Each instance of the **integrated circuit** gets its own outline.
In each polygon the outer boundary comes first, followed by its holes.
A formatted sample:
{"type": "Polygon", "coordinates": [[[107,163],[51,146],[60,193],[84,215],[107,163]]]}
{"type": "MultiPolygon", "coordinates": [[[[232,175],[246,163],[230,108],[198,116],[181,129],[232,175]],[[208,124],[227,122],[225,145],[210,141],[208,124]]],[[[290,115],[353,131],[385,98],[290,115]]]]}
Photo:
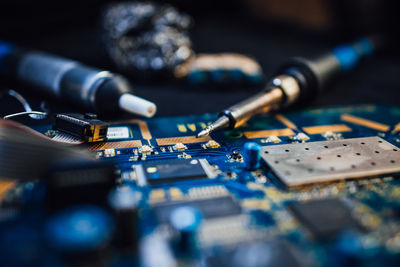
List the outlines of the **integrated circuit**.
{"type": "Polygon", "coordinates": [[[352,215],[350,210],[341,199],[330,198],[328,199],[320,199],[303,202],[298,202],[290,205],[289,208],[295,216],[313,235],[316,240],[329,240],[334,238],[344,230],[355,230],[360,231],[364,230],[361,225],[352,215]]]}
{"type": "Polygon", "coordinates": [[[295,186],[307,184],[352,178],[369,177],[373,176],[400,172],[400,149],[379,137],[366,137],[341,140],[300,143],[271,146],[264,146],[262,149],[262,157],[279,179],[288,186],[295,186]]]}
{"type": "Polygon", "coordinates": [[[235,201],[233,197],[229,196],[224,196],[222,197],[213,198],[190,200],[184,200],[167,202],[158,204],[154,206],[154,210],[157,217],[157,219],[160,223],[164,223],[168,222],[169,217],[172,210],[178,207],[183,206],[190,206],[194,207],[198,209],[202,212],[203,217],[207,219],[221,217],[236,215],[240,214],[242,211],[240,205],[235,201]]]}
{"type": "Polygon", "coordinates": [[[314,266],[310,260],[299,253],[298,249],[286,241],[280,240],[268,240],[242,244],[230,250],[226,250],[216,255],[213,255],[207,258],[207,266],[215,267],[220,266],[231,266],[235,267],[242,266],[252,266],[275,267],[275,266],[286,267],[314,266]]]}
{"type": "Polygon", "coordinates": [[[155,184],[198,179],[215,178],[216,174],[213,168],[206,159],[182,159],[180,160],[171,160],[159,162],[149,163],[144,163],[135,167],[136,173],[138,180],[138,185],[155,184]]]}

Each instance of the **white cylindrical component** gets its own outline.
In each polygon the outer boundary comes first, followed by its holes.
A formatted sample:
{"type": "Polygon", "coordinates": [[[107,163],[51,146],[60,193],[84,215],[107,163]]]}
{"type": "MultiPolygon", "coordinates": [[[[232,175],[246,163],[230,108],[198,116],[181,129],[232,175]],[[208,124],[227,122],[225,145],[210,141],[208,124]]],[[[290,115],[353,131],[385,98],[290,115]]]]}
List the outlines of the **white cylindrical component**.
{"type": "Polygon", "coordinates": [[[157,109],[156,105],[152,102],[148,101],[144,99],[131,94],[124,94],[120,97],[119,102],[119,107],[124,110],[130,113],[132,113],[140,115],[147,117],[151,117],[155,114],[157,109]]]}

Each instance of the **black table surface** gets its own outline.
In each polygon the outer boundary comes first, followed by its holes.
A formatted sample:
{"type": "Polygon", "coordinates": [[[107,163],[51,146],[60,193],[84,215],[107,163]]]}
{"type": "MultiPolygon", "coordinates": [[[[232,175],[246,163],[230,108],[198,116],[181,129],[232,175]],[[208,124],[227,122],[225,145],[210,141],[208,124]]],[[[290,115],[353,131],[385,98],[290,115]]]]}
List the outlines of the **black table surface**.
{"type": "MultiPolygon", "coordinates": [[[[258,24],[239,18],[217,14],[197,19],[192,34],[192,38],[195,51],[209,53],[232,52],[245,54],[256,58],[261,65],[266,76],[271,75],[281,63],[291,56],[312,56],[327,50],[334,45],[340,43],[338,38],[333,37],[326,33],[312,33],[273,23],[258,24]]],[[[392,50],[388,50],[374,56],[361,64],[357,69],[334,82],[327,92],[321,95],[314,101],[306,104],[310,106],[346,105],[353,104],[377,104],[400,105],[399,99],[400,81],[400,55],[392,50]]],[[[200,87],[194,87],[183,83],[163,82],[151,83],[140,81],[131,80],[137,95],[148,99],[156,103],[158,107],[157,116],[169,116],[217,112],[257,92],[261,88],[217,88],[208,86],[200,87]]],[[[95,24],[58,31],[25,40],[21,45],[38,49],[80,61],[88,65],[117,71],[107,58],[100,44],[98,32],[95,24]]],[[[40,102],[45,99],[52,111],[61,112],[82,111],[63,101],[50,100],[34,93],[28,88],[15,87],[32,103],[33,108],[37,109],[40,102]]],[[[1,103],[0,110],[1,115],[21,111],[19,106],[14,103],[1,103]]]]}

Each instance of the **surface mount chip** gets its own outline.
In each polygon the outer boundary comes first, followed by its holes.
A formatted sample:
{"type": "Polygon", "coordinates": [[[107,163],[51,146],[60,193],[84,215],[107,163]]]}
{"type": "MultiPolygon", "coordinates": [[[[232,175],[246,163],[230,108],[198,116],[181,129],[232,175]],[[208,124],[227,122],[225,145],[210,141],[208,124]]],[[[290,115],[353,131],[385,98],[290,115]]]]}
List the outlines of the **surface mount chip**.
{"type": "Polygon", "coordinates": [[[180,160],[171,160],[159,162],[151,163],[144,163],[140,165],[136,166],[136,172],[138,179],[139,185],[154,184],[187,180],[213,178],[216,176],[215,172],[206,159],[184,159],[180,160]]]}
{"type": "Polygon", "coordinates": [[[189,206],[194,207],[201,211],[204,218],[208,219],[213,218],[230,216],[240,214],[242,211],[240,205],[236,202],[234,198],[230,196],[225,196],[223,197],[191,200],[171,201],[158,204],[153,207],[157,216],[157,220],[161,223],[165,223],[168,221],[171,211],[176,208],[182,206],[189,206]]]}
{"type": "Polygon", "coordinates": [[[400,149],[379,137],[367,137],[363,138],[359,138],[329,141],[290,144],[273,146],[264,146],[262,149],[262,157],[279,179],[288,186],[296,186],[305,184],[364,177],[400,172],[400,149]]]}
{"type": "Polygon", "coordinates": [[[307,228],[308,228],[313,235],[318,240],[327,240],[335,238],[340,233],[345,230],[363,230],[362,226],[358,222],[352,215],[349,209],[344,202],[339,199],[330,198],[332,199],[320,199],[303,202],[298,202],[290,205],[289,208],[300,222],[307,228]]]}
{"type": "Polygon", "coordinates": [[[307,256],[300,254],[297,248],[285,241],[279,240],[270,240],[266,241],[260,241],[249,243],[241,244],[233,249],[223,251],[220,253],[207,258],[207,266],[213,267],[226,266],[238,267],[245,266],[268,267],[291,267],[314,266],[307,258],[307,256]]]}

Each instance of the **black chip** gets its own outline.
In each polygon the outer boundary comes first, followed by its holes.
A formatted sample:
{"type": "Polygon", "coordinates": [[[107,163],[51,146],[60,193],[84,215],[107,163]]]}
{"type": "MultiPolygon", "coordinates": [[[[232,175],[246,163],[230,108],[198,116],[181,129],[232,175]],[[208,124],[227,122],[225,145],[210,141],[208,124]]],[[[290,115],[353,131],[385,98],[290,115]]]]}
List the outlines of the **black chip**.
{"type": "Polygon", "coordinates": [[[202,160],[192,159],[183,160],[174,160],[162,162],[154,163],[144,163],[142,166],[143,170],[147,183],[151,184],[155,184],[167,182],[171,182],[184,180],[201,179],[208,178],[208,177],[200,162],[202,160]]]}
{"type": "Polygon", "coordinates": [[[164,223],[168,222],[171,211],[176,208],[182,206],[190,206],[194,207],[198,209],[202,212],[203,217],[207,219],[211,218],[222,217],[240,214],[241,212],[241,208],[239,204],[230,196],[225,196],[216,198],[195,200],[183,201],[174,201],[163,203],[157,204],[154,208],[157,218],[160,223],[164,223]]]}
{"type": "Polygon", "coordinates": [[[361,226],[352,215],[347,206],[339,199],[324,199],[320,200],[313,200],[305,202],[298,202],[290,205],[289,208],[300,222],[304,224],[304,226],[308,228],[317,240],[327,240],[334,239],[338,234],[344,230],[363,230],[361,226]]]}
{"type": "Polygon", "coordinates": [[[289,267],[312,266],[311,262],[294,247],[285,241],[279,240],[270,240],[270,241],[246,243],[234,248],[234,249],[223,251],[207,258],[207,263],[206,265],[211,267],[228,266],[236,267],[243,266],[266,267],[289,267]]]}

